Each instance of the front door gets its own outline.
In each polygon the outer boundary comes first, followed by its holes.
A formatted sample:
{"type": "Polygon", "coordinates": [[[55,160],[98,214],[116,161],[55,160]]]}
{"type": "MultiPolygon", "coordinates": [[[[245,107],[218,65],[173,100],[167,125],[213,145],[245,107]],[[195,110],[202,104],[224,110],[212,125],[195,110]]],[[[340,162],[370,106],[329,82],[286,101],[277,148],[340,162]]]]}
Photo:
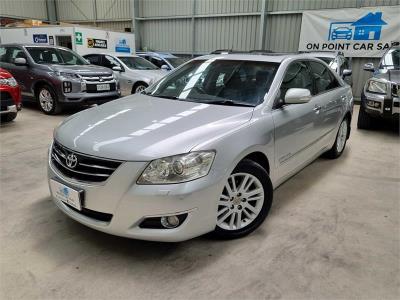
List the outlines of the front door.
{"type": "MultiPolygon", "coordinates": [[[[284,105],[277,105],[272,113],[275,129],[275,164],[278,176],[281,180],[290,175],[314,156],[316,151],[315,144],[318,138],[318,134],[316,127],[319,120],[320,108],[313,97],[308,103],[284,105]]],[[[280,88],[280,102],[284,98],[288,89],[293,88],[302,88],[307,89],[313,92],[313,83],[311,74],[305,62],[301,61],[296,61],[291,64],[286,71],[283,81],[280,88]]]]}

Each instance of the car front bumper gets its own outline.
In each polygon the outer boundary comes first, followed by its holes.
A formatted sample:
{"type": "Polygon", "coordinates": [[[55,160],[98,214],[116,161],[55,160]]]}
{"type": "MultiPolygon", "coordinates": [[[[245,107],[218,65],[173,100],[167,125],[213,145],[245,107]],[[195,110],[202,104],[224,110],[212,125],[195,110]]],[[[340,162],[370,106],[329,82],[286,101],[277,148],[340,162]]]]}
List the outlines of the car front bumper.
{"type": "Polygon", "coordinates": [[[48,165],[48,180],[54,179],[76,190],[82,190],[84,194],[82,206],[86,209],[99,213],[112,214],[111,221],[102,221],[84,214],[52,196],[53,200],[60,210],[73,219],[91,228],[114,235],[145,240],[169,242],[176,242],[190,239],[214,230],[216,223],[217,202],[223,189],[224,181],[218,180],[212,172],[207,176],[187,183],[166,185],[137,185],[136,180],[146,166],[147,162],[125,162],[103,183],[98,184],[79,182],[66,177],[58,171],[49,158],[48,165]],[[156,229],[140,228],[139,225],[145,218],[166,216],[187,214],[185,221],[177,227],[172,229],[156,229]]]}
{"type": "Polygon", "coordinates": [[[365,111],[371,115],[376,117],[380,117],[388,119],[392,119],[399,118],[400,110],[400,101],[399,97],[390,96],[371,93],[363,91],[361,95],[361,101],[365,111]]]}

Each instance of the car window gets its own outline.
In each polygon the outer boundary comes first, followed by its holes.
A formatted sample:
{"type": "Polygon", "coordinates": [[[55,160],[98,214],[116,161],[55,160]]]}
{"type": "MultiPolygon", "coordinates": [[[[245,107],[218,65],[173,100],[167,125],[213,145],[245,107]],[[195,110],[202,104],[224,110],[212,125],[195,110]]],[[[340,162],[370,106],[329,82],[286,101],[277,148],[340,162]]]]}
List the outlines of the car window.
{"type": "Polygon", "coordinates": [[[329,90],[333,89],[339,86],[338,82],[329,69],[322,64],[318,62],[310,61],[309,63],[314,80],[315,84],[316,94],[322,93],[329,90]]]}
{"type": "Polygon", "coordinates": [[[284,100],[287,90],[291,88],[299,88],[308,89],[313,95],[313,80],[311,75],[308,69],[306,64],[303,62],[293,62],[288,68],[283,79],[280,90],[280,98],[284,100]]]}
{"type": "Polygon", "coordinates": [[[75,53],[69,50],[57,48],[47,47],[26,47],[27,50],[36,64],[50,64],[73,65],[87,65],[88,63],[82,57],[75,53]]]}
{"type": "Polygon", "coordinates": [[[114,67],[121,67],[121,64],[113,57],[108,55],[104,55],[102,63],[103,66],[112,69],[114,67]]]}
{"type": "Polygon", "coordinates": [[[213,103],[217,102],[223,104],[228,102],[234,105],[240,105],[255,106],[263,101],[265,95],[269,89],[279,64],[269,62],[211,59],[209,60],[197,60],[190,62],[183,66],[179,70],[168,75],[158,84],[152,87],[148,92],[151,95],[157,97],[183,100],[204,103],[213,103]]]}
{"type": "Polygon", "coordinates": [[[141,57],[127,56],[120,56],[118,57],[128,68],[138,70],[158,70],[159,68],[150,62],[141,57]]]}
{"type": "Polygon", "coordinates": [[[157,66],[159,68],[161,68],[161,66],[166,64],[163,60],[157,57],[151,57],[150,60],[150,62],[157,66]]]}
{"type": "Polygon", "coordinates": [[[88,55],[83,57],[85,58],[92,64],[97,65],[101,65],[101,56],[99,55],[88,55]]]}
{"type": "Polygon", "coordinates": [[[10,63],[14,63],[15,58],[25,58],[26,60],[26,56],[23,50],[17,47],[1,47],[0,54],[0,60],[1,62],[10,63]]]}

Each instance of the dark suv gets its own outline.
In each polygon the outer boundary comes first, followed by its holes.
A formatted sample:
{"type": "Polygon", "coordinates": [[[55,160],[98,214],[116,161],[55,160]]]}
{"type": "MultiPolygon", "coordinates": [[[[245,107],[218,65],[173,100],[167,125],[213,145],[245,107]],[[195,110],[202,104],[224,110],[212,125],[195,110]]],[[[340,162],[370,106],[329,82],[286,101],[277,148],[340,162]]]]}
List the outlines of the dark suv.
{"type": "Polygon", "coordinates": [[[361,105],[357,124],[359,129],[370,129],[378,119],[386,119],[393,120],[398,122],[400,111],[399,103],[400,105],[400,46],[396,46],[389,49],[383,56],[380,61],[379,65],[376,69],[372,63],[368,63],[364,65],[364,70],[374,72],[372,78],[368,79],[361,94],[361,105]]]}
{"type": "Polygon", "coordinates": [[[14,44],[0,45],[0,66],[10,72],[15,78],[21,87],[23,97],[33,98],[38,102],[42,111],[47,114],[55,114],[61,111],[63,107],[68,105],[99,104],[119,97],[120,93],[118,83],[114,76],[112,71],[107,68],[91,65],[83,58],[74,52],[66,48],[53,46],[45,46],[14,44]]]}

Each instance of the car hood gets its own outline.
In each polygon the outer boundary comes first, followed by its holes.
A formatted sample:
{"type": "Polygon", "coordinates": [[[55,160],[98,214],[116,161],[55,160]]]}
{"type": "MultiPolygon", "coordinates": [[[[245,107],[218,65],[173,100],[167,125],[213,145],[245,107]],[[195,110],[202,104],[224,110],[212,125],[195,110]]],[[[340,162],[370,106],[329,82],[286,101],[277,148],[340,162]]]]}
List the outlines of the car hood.
{"type": "Polygon", "coordinates": [[[400,70],[379,70],[379,73],[375,74],[374,75],[375,78],[385,79],[392,82],[397,83],[397,84],[400,83],[400,70]]]}
{"type": "Polygon", "coordinates": [[[188,152],[197,145],[212,139],[219,138],[247,122],[251,119],[253,108],[249,107],[214,105],[157,98],[144,95],[132,95],[97,107],[80,112],[66,119],[55,131],[55,139],[63,145],[75,151],[100,157],[131,161],[146,161],[167,156],[188,152]]]}
{"type": "Polygon", "coordinates": [[[93,65],[49,65],[50,68],[54,71],[65,72],[83,74],[97,74],[101,75],[102,74],[107,75],[111,75],[112,71],[109,69],[104,67],[93,65]]]}

